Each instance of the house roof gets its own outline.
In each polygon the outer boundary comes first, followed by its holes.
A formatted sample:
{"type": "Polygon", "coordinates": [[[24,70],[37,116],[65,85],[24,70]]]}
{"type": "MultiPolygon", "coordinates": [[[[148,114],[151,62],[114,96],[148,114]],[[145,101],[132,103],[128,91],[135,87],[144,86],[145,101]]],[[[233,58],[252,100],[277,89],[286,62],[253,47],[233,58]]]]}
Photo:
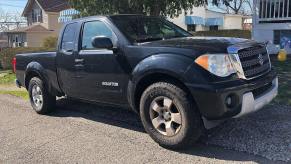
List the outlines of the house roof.
{"type": "Polygon", "coordinates": [[[69,0],[28,0],[28,1],[23,11],[22,15],[25,16],[30,9],[34,2],[36,2],[44,11],[49,12],[59,12],[66,9],[70,8],[68,1],[69,0]]]}
{"type": "Polygon", "coordinates": [[[36,25],[26,26],[28,27],[23,27],[8,31],[5,32],[7,33],[13,33],[28,32],[52,32],[41,25],[39,24],[34,24],[36,25]]]}

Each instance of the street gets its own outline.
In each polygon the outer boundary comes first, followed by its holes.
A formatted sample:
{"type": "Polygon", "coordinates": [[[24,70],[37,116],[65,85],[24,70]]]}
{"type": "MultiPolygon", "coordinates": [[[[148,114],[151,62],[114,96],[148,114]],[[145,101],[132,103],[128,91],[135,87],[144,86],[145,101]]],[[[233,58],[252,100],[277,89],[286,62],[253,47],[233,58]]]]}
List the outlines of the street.
{"type": "Polygon", "coordinates": [[[9,95],[0,95],[0,163],[227,163],[277,163],[290,162],[291,152],[290,112],[286,114],[281,113],[290,110],[290,107],[284,107],[275,110],[272,106],[264,110],[241,119],[228,121],[211,132],[208,140],[201,142],[189,150],[181,151],[173,151],[164,149],[155,143],[144,131],[137,115],[125,109],[116,108],[99,105],[91,105],[64,99],[58,100],[57,110],[48,116],[37,115],[32,109],[28,101],[9,95]],[[272,119],[268,118],[272,114],[272,119]]]}

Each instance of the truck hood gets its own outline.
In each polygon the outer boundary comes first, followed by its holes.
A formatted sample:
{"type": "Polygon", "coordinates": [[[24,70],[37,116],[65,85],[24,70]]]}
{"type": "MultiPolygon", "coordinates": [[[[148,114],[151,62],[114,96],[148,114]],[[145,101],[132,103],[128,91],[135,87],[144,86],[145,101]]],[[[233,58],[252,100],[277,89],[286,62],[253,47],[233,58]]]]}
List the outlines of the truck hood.
{"type": "Polygon", "coordinates": [[[249,47],[257,45],[258,43],[252,40],[245,39],[239,38],[219,37],[187,37],[183,38],[177,38],[164,40],[145,43],[140,44],[144,46],[157,47],[166,47],[179,48],[183,48],[192,49],[201,53],[225,53],[229,52],[227,50],[230,46],[234,46],[240,49],[241,48],[249,47]]]}

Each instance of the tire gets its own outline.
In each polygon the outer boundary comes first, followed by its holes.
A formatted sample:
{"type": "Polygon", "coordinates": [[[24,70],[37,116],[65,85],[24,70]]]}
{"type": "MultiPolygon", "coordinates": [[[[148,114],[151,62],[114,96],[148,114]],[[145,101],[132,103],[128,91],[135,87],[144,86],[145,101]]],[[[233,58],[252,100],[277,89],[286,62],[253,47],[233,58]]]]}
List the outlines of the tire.
{"type": "Polygon", "coordinates": [[[187,148],[195,143],[200,137],[204,133],[205,129],[202,121],[201,116],[194,104],[193,100],[187,96],[186,92],[180,88],[173,84],[165,82],[159,82],[153,84],[147,88],[144,92],[141,97],[140,106],[140,114],[142,123],[146,131],[154,141],[158,143],[161,146],[168,149],[183,149],[187,148]]]}
{"type": "Polygon", "coordinates": [[[35,77],[31,79],[29,83],[29,88],[28,88],[30,100],[32,106],[36,113],[37,112],[39,114],[47,114],[55,109],[56,101],[56,97],[51,95],[48,91],[43,82],[40,78],[36,77],[35,77]]]}

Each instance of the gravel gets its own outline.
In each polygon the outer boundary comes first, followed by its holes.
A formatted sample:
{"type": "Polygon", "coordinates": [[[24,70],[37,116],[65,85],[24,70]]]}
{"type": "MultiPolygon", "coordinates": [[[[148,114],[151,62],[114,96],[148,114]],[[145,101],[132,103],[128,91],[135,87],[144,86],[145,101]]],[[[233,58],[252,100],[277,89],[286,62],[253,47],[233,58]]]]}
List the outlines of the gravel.
{"type": "Polygon", "coordinates": [[[70,101],[63,99],[58,101],[58,110],[49,116],[41,116],[32,111],[28,102],[12,96],[6,96],[0,95],[0,163],[78,163],[102,161],[101,163],[227,163],[291,163],[291,107],[276,105],[271,105],[260,111],[243,118],[230,120],[224,123],[210,132],[208,140],[199,144],[192,149],[185,151],[177,152],[166,150],[158,146],[144,131],[139,120],[138,116],[129,111],[124,109],[93,105],[70,101]]]}
{"type": "Polygon", "coordinates": [[[226,122],[211,132],[207,144],[215,145],[224,147],[230,149],[249,153],[262,156],[268,159],[273,160],[280,161],[291,162],[291,106],[273,105],[269,105],[264,109],[258,112],[242,118],[230,120],[226,122]]]}

